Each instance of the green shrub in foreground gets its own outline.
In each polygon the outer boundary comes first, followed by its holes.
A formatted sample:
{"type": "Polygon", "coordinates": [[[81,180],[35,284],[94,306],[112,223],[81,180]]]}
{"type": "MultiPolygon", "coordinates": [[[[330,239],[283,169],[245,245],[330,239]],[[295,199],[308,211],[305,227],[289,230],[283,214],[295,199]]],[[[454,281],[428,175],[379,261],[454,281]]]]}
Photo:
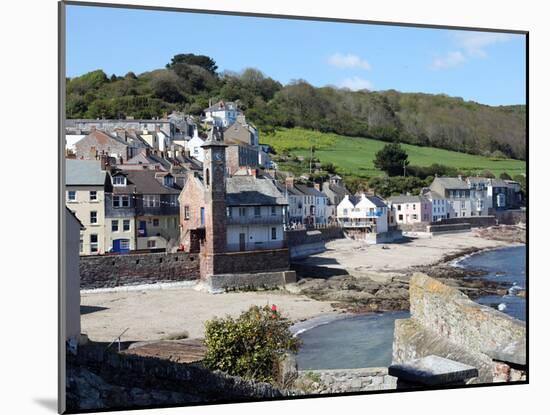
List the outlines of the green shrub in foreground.
{"type": "Polygon", "coordinates": [[[282,355],[288,352],[297,352],[300,345],[299,340],[292,335],[289,329],[291,322],[280,315],[275,306],[270,307],[266,305],[265,307],[252,306],[248,311],[244,312],[236,319],[229,317],[222,319],[217,318],[206,322],[205,342],[207,349],[205,364],[212,370],[220,370],[229,374],[259,381],[272,382],[276,379],[278,362],[282,355]]]}

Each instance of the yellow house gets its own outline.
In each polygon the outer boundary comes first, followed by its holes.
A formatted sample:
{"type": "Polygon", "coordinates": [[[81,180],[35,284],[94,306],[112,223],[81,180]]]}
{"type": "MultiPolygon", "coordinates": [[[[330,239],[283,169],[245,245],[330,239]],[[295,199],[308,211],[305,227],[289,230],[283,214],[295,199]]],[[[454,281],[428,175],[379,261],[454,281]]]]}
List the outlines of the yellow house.
{"type": "Polygon", "coordinates": [[[66,186],[65,191],[66,205],[76,216],[83,225],[85,229],[80,231],[80,238],[79,249],[80,255],[97,255],[105,252],[105,195],[106,173],[101,167],[101,162],[97,160],[86,160],[66,159],[66,186]]]}

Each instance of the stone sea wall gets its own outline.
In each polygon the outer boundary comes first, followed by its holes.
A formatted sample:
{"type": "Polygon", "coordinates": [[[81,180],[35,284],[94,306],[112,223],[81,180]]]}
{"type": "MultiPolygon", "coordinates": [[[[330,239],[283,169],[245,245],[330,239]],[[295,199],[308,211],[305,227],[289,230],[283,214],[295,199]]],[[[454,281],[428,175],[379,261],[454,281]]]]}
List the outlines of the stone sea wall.
{"type": "Polygon", "coordinates": [[[338,369],[308,370],[303,370],[298,372],[298,377],[295,382],[295,387],[299,387],[305,392],[315,394],[344,393],[347,392],[360,392],[395,389],[397,380],[395,377],[388,375],[388,369],[384,367],[378,368],[338,369]]]}
{"type": "Polygon", "coordinates": [[[328,227],[311,230],[300,230],[288,231],[286,234],[291,259],[296,259],[303,258],[309,255],[322,252],[325,250],[325,243],[328,241],[344,237],[342,228],[338,227],[328,227]]]}
{"type": "Polygon", "coordinates": [[[195,280],[199,278],[199,258],[197,254],[181,253],[158,253],[92,256],[80,257],[80,289],[88,289],[105,288],[166,282],[174,282],[195,280]]]}
{"type": "Polygon", "coordinates": [[[476,367],[479,372],[479,377],[472,380],[472,383],[483,383],[525,379],[526,351],[526,330],[525,323],[491,308],[477,304],[455,288],[451,288],[424,274],[415,273],[410,281],[410,303],[411,319],[396,320],[393,347],[393,363],[401,363],[431,355],[435,355],[467,364],[476,367]]]}

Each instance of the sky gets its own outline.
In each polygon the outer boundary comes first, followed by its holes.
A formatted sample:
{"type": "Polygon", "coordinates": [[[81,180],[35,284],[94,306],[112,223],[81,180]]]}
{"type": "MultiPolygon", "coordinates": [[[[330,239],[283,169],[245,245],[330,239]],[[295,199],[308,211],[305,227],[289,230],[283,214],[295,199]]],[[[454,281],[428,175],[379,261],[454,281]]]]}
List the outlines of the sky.
{"type": "Polygon", "coordinates": [[[108,74],[124,75],[131,70],[137,74],[164,67],[174,55],[181,53],[203,54],[215,59],[219,71],[227,70],[237,72],[252,66],[284,84],[296,79],[303,79],[315,86],[329,85],[353,89],[385,90],[392,89],[404,92],[442,93],[489,105],[525,104],[526,86],[526,48],[525,35],[517,34],[330,22],[159,11],[109,8],[69,5],[67,9],[66,40],[67,76],[73,77],[101,68],[108,74]]]}

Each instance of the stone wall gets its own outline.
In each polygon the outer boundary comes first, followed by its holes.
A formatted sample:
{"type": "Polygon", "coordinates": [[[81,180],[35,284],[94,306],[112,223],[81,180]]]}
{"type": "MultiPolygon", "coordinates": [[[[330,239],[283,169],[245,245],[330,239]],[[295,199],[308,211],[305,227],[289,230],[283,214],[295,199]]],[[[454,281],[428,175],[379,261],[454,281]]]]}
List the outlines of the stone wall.
{"type": "Polygon", "coordinates": [[[496,381],[510,380],[514,377],[521,379],[525,374],[526,354],[526,330],[525,323],[510,317],[489,307],[480,305],[472,301],[463,293],[423,274],[415,273],[410,281],[410,304],[411,318],[395,322],[393,349],[393,363],[402,363],[430,355],[436,355],[477,367],[480,376],[471,383],[486,383],[496,381]],[[501,374],[508,373],[508,377],[501,374]]]}
{"type": "Polygon", "coordinates": [[[359,392],[396,389],[396,378],[387,374],[389,369],[382,367],[380,368],[337,369],[309,370],[303,370],[298,372],[298,377],[294,383],[294,387],[307,393],[320,394],[354,392],[359,392]]]}
{"type": "Polygon", "coordinates": [[[221,274],[212,275],[207,278],[208,289],[212,292],[221,292],[233,289],[269,289],[281,287],[288,283],[292,283],[296,282],[296,271],[286,270],[288,271],[259,272],[255,273],[221,274]]]}
{"type": "Polygon", "coordinates": [[[444,225],[461,224],[466,223],[471,225],[471,227],[487,227],[496,225],[496,220],[495,216],[489,216],[481,216],[461,217],[442,219],[441,221],[433,222],[432,225],[444,225]]]}
{"type": "Polygon", "coordinates": [[[280,249],[230,252],[225,253],[213,254],[216,258],[213,262],[213,271],[207,274],[253,273],[255,272],[280,271],[289,270],[289,251],[286,247],[280,249]]]}
{"type": "Polygon", "coordinates": [[[344,237],[342,228],[338,227],[328,227],[312,230],[292,230],[286,232],[287,243],[288,245],[291,259],[299,259],[317,253],[323,252],[325,249],[325,243],[330,240],[344,237]]]}
{"type": "Polygon", "coordinates": [[[284,396],[284,392],[277,389],[270,384],[245,380],[239,377],[230,376],[217,371],[213,372],[207,369],[200,363],[180,363],[154,357],[147,357],[115,352],[110,349],[106,351],[104,345],[89,345],[80,348],[77,356],[68,355],[69,366],[74,369],[91,371],[95,376],[103,380],[106,386],[114,384],[118,386],[116,396],[109,396],[109,391],[98,390],[98,382],[93,382],[93,395],[86,393],[84,397],[81,388],[69,386],[68,394],[73,396],[73,406],[83,399],[87,400],[87,407],[81,409],[96,409],[108,407],[114,404],[118,409],[140,406],[171,405],[197,403],[257,400],[284,396]],[[125,390],[133,393],[136,389],[142,391],[137,397],[135,393],[124,394],[125,390]],[[98,397],[97,402],[93,402],[94,396],[98,397]],[[121,399],[126,395],[126,400],[121,399]]]}
{"type": "Polygon", "coordinates": [[[471,230],[471,224],[467,223],[455,223],[453,224],[434,224],[426,226],[426,231],[435,234],[442,234],[447,233],[462,232],[471,230]]]}
{"type": "Polygon", "coordinates": [[[527,212],[524,208],[520,210],[513,210],[497,211],[495,214],[497,220],[499,224],[503,224],[512,225],[520,223],[526,223],[527,212]]]}
{"type": "Polygon", "coordinates": [[[195,280],[199,278],[199,258],[197,254],[181,253],[158,253],[136,254],[113,255],[80,257],[80,289],[86,289],[105,288],[134,285],[157,283],[195,280]]]}

